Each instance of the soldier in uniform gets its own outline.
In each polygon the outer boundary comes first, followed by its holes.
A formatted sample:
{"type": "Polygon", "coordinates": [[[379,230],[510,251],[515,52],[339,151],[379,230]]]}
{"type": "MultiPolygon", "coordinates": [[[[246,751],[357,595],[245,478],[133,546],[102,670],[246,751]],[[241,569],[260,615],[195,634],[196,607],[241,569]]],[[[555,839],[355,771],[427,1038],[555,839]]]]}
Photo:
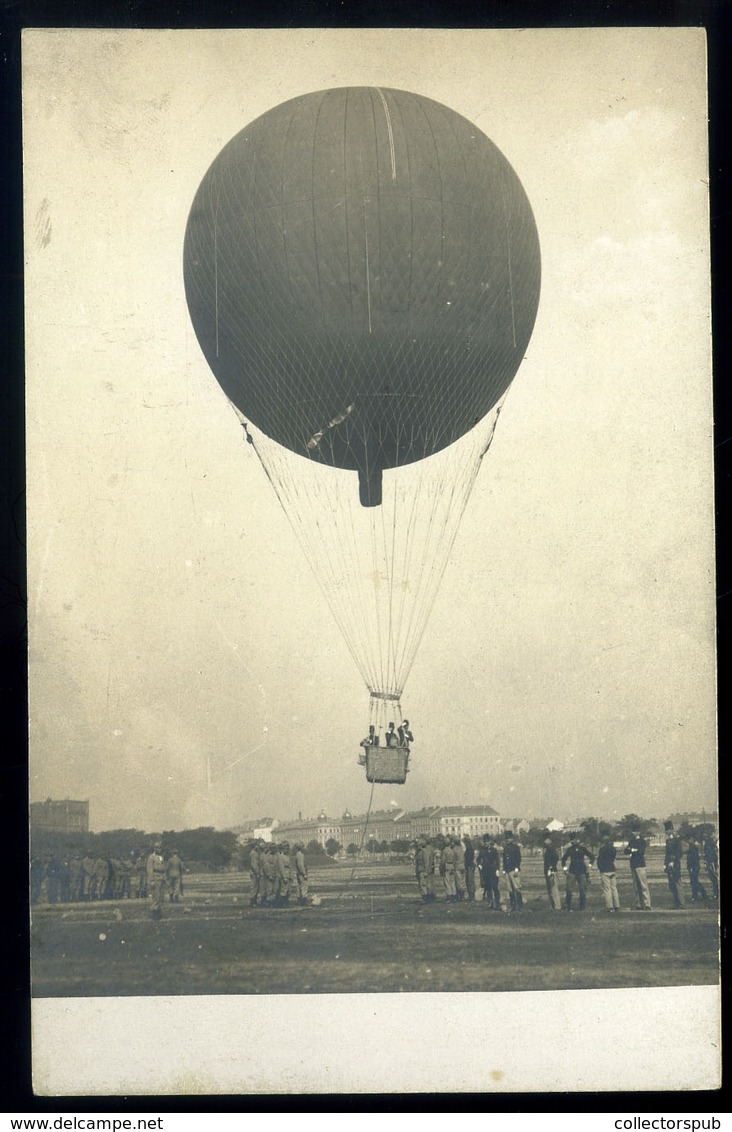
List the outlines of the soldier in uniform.
{"type": "Polygon", "coordinates": [[[136,875],[137,879],[136,890],[136,897],[142,899],[146,899],[148,894],[147,873],[147,860],[144,852],[140,850],[136,864],[136,875]]]}
{"type": "Polygon", "coordinates": [[[82,860],[82,872],[81,899],[85,901],[93,901],[96,897],[96,859],[87,852],[82,860]]]}
{"type": "Polygon", "coordinates": [[[77,902],[81,900],[82,886],[82,862],[78,853],[74,853],[69,863],[69,875],[70,897],[70,902],[77,902]]]}
{"type": "Polygon", "coordinates": [[[565,910],[571,911],[573,894],[575,887],[579,892],[579,910],[584,911],[586,903],[586,895],[588,880],[588,861],[591,866],[595,860],[594,856],[588,848],[581,844],[579,834],[575,832],[570,835],[570,846],[564,851],[561,861],[566,877],[565,910]]]}
{"type": "Polygon", "coordinates": [[[162,912],[162,906],[164,901],[166,874],[166,867],[162,852],[161,844],[156,842],[151,853],[148,855],[146,867],[147,881],[147,889],[151,902],[151,915],[153,919],[160,919],[162,912]]]}
{"type": "Polygon", "coordinates": [[[422,835],[417,842],[415,852],[415,872],[421,897],[423,902],[430,902],[436,900],[433,883],[434,879],[434,852],[426,836],[422,835]]]}
{"type": "Polygon", "coordinates": [[[120,859],[119,866],[119,895],[120,899],[128,899],[132,896],[131,887],[132,872],[133,866],[131,856],[124,856],[120,859]]]}
{"type": "Polygon", "coordinates": [[[683,905],[680,889],[681,883],[681,864],[683,849],[681,839],[675,834],[673,823],[669,820],[664,822],[664,828],[666,837],[664,866],[671,895],[674,909],[681,909],[683,905]]]}
{"type": "Polygon", "coordinates": [[[465,852],[463,843],[460,836],[453,836],[452,841],[456,855],[455,875],[456,895],[456,899],[460,901],[464,900],[466,889],[465,862],[465,852]]]}
{"type": "Polygon", "coordinates": [[[689,873],[689,877],[691,890],[691,899],[695,902],[699,900],[707,901],[707,893],[700,881],[700,873],[701,861],[698,840],[694,837],[690,837],[687,852],[687,868],[689,873]]]}
{"type": "Polygon", "coordinates": [[[554,845],[551,835],[547,833],[544,840],[543,868],[547,893],[549,898],[550,906],[553,911],[561,909],[561,900],[559,894],[557,875],[559,863],[559,853],[554,845]]]}
{"type": "Polygon", "coordinates": [[[710,883],[712,891],[712,896],[715,901],[719,899],[718,864],[718,850],[713,836],[709,833],[704,835],[702,849],[706,870],[710,883]]]}
{"type": "Polygon", "coordinates": [[[604,831],[601,836],[601,843],[597,857],[597,864],[606,911],[617,912],[620,908],[620,900],[617,885],[616,862],[616,851],[609,831],[604,831]]]}
{"type": "Polygon", "coordinates": [[[624,854],[630,857],[630,865],[636,899],[637,910],[651,910],[651,904],[650,892],[647,879],[645,858],[646,840],[640,836],[640,829],[636,828],[631,831],[631,837],[626,846],[624,854]]]}
{"type": "Polygon", "coordinates": [[[292,870],[290,858],[290,847],[288,842],[284,840],[279,847],[276,860],[277,876],[277,888],[276,903],[283,906],[289,903],[290,890],[292,879],[292,870]]]}
{"type": "Polygon", "coordinates": [[[452,838],[448,838],[447,843],[441,854],[441,863],[440,867],[446,893],[446,902],[454,902],[458,899],[456,887],[456,875],[457,852],[452,838]]]}
{"type": "Polygon", "coordinates": [[[260,904],[273,904],[276,898],[277,890],[277,869],[276,858],[277,850],[274,844],[263,846],[260,855],[260,904]]]}
{"type": "Polygon", "coordinates": [[[263,853],[263,849],[259,840],[256,840],[252,845],[249,852],[248,860],[248,864],[250,879],[250,898],[249,902],[250,906],[256,906],[260,895],[262,875],[262,864],[261,860],[263,853]]]}
{"type": "Polygon", "coordinates": [[[183,864],[176,848],[174,848],[166,864],[166,873],[169,889],[169,898],[172,903],[179,903],[183,885],[183,864]]]}
{"type": "Polygon", "coordinates": [[[294,870],[298,891],[298,903],[301,905],[307,905],[308,887],[308,873],[303,844],[298,842],[295,846],[294,863],[294,870]]]}
{"type": "Polygon", "coordinates": [[[467,834],[463,839],[465,848],[464,853],[464,868],[465,884],[468,902],[474,902],[476,889],[475,879],[476,867],[476,860],[475,849],[470,837],[467,834]]]}
{"type": "Polygon", "coordinates": [[[495,840],[489,835],[485,833],[478,857],[484,898],[489,904],[491,910],[501,911],[500,882],[501,858],[495,840]]]}
{"type": "Polygon", "coordinates": [[[508,883],[510,907],[512,911],[522,911],[523,905],[521,874],[521,848],[515,840],[511,830],[506,830],[503,851],[503,867],[508,883]]]}

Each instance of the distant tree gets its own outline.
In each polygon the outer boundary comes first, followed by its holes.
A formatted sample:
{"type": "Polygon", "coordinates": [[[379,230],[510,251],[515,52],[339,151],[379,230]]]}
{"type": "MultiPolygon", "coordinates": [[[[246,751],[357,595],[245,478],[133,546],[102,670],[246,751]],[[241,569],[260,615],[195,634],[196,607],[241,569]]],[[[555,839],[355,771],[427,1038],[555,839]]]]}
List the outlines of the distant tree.
{"type": "Polygon", "coordinates": [[[391,853],[403,855],[409,852],[409,842],[407,839],[400,838],[393,840],[390,844],[391,853]]]}
{"type": "Polygon", "coordinates": [[[389,853],[389,842],[385,839],[381,841],[380,840],[377,851],[380,854],[385,854],[389,853]]]}
{"type": "Polygon", "coordinates": [[[349,843],[346,850],[347,855],[353,857],[358,855],[359,851],[359,846],[353,843],[349,843]]]}
{"type": "Polygon", "coordinates": [[[370,838],[367,843],[366,847],[368,854],[374,855],[378,850],[378,842],[374,838],[370,838]]]}
{"type": "Polygon", "coordinates": [[[314,856],[321,855],[319,856],[325,855],[325,850],[320,842],[313,838],[306,846],[306,853],[314,856]]]}
{"type": "Polygon", "coordinates": [[[588,817],[580,820],[580,829],[584,840],[591,845],[595,845],[599,844],[600,838],[599,820],[595,817],[588,817]]]}
{"type": "Polygon", "coordinates": [[[618,840],[628,840],[634,828],[639,830],[642,837],[647,838],[658,828],[655,819],[646,819],[640,818],[636,813],[631,813],[623,816],[617,823],[615,828],[618,840]]]}
{"type": "Polygon", "coordinates": [[[342,848],[342,844],[337,840],[331,837],[327,839],[325,846],[326,854],[331,857],[335,857],[342,848]]]}
{"type": "Polygon", "coordinates": [[[543,841],[546,835],[546,830],[540,826],[536,826],[531,828],[523,834],[521,840],[523,845],[529,850],[538,848],[543,845],[543,841]]]}

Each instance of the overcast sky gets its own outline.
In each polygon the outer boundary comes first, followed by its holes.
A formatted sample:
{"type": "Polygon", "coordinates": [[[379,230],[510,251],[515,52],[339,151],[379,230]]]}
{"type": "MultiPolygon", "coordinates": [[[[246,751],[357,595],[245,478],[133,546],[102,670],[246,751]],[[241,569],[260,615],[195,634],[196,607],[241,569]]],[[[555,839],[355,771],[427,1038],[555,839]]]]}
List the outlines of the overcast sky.
{"type": "Polygon", "coordinates": [[[343,85],[397,86],[439,100],[469,118],[497,144],[517,171],[533,206],[542,248],[543,282],[537,325],[477,481],[402,703],[417,733],[408,785],[377,788],[373,805],[487,802],[505,815],[618,816],[632,810],[651,816],[715,805],[714,580],[704,37],[697,28],[534,32],[298,31],[191,32],[33,31],[24,37],[31,798],[89,798],[92,828],[228,825],[249,816],[366,810],[370,789],[355,759],[368,719],[368,695],[264,473],[197,346],[183,291],[182,244],[192,198],[211,161],[232,136],[265,110],[300,93],[343,85]]]}

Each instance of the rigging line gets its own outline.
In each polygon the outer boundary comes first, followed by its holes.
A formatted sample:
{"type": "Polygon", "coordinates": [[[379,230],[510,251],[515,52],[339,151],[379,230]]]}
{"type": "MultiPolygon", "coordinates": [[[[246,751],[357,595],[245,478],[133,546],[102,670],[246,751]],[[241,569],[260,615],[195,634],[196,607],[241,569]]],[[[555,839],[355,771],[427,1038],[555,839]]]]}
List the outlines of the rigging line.
{"type": "MultiPolygon", "coordinates": [[[[294,519],[284,501],[283,496],[285,485],[278,483],[271,473],[257,448],[257,444],[253,442],[254,448],[266,473],[289,522],[298,540],[305,551],[307,560],[313,569],[311,557],[305,549],[306,543],[300,538],[294,519]]],[[[347,647],[358,670],[362,671],[358,656],[351,641],[336,616],[337,623],[341,629],[347,647]]],[[[326,588],[317,571],[313,570],[316,581],[327,603],[333,613],[333,608],[326,588]]]]}
{"type": "Polygon", "coordinates": [[[340,899],[343,894],[351,884],[363,846],[370,818],[374,793],[376,782],[371,783],[371,789],[365,823],[361,839],[359,846],[358,853],[354,859],[353,867],[347,881],[338,894],[336,899],[340,899]]]}
{"type": "Polygon", "coordinates": [[[405,586],[399,622],[399,637],[401,644],[401,653],[398,664],[403,683],[404,656],[414,614],[424,583],[426,564],[425,548],[421,536],[418,541],[419,515],[418,502],[422,495],[425,476],[421,474],[413,494],[411,509],[407,522],[404,546],[404,578],[410,580],[414,569],[416,576],[413,592],[410,612],[406,596],[407,591],[405,586]],[[413,568],[413,558],[419,541],[421,551],[417,565],[413,568]]]}
{"type": "Polygon", "coordinates": [[[394,576],[393,569],[394,514],[392,514],[392,559],[388,552],[388,541],[385,512],[382,504],[381,525],[381,533],[383,537],[384,559],[387,576],[388,597],[387,604],[386,647],[386,679],[385,690],[391,689],[393,644],[392,637],[392,611],[394,576]]]}
{"type": "Polygon", "coordinates": [[[337,523],[330,532],[321,523],[320,514],[337,518],[337,498],[335,509],[326,492],[326,502],[331,505],[326,509],[318,509],[314,507],[308,490],[304,496],[297,490],[297,483],[292,481],[297,495],[297,501],[293,500],[292,505],[296,512],[301,532],[300,541],[312,570],[325,596],[333,616],[344,638],[358,670],[365,682],[368,676],[361,659],[359,627],[349,601],[347,592],[343,594],[342,578],[350,576],[347,560],[337,563],[337,552],[342,550],[337,523]],[[316,541],[310,534],[314,528],[323,536],[316,541]],[[311,516],[308,521],[305,511],[311,516]]]}

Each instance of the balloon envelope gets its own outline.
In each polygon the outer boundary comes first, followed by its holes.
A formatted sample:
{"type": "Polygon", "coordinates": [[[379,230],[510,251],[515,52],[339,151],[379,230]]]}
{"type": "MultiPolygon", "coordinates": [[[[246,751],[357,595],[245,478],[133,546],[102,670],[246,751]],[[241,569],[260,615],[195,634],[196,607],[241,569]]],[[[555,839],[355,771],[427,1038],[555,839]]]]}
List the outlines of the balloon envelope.
{"type": "Polygon", "coordinates": [[[540,251],[533,215],[522,185],[507,160],[483,133],[458,113],[422,95],[384,88],[339,88],[303,95],[270,110],[237,134],[216,158],[203,179],[190,211],[184,249],[185,289],[193,325],[207,361],[225,392],[245,417],[280,445],[318,462],[359,472],[362,504],[381,503],[381,471],[423,459],[452,444],[489,413],[507,389],[521,361],[533,328],[540,290],[540,251]]]}

